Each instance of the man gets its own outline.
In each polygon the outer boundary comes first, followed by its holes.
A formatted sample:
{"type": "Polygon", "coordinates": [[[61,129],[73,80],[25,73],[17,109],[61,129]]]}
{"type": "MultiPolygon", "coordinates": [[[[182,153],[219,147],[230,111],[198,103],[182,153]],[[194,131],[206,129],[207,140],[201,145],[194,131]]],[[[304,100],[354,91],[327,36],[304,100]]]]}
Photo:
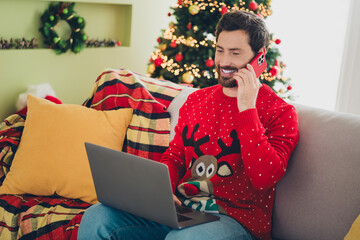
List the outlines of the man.
{"type": "Polygon", "coordinates": [[[269,34],[262,20],[254,14],[243,11],[233,11],[223,15],[216,28],[216,48],[215,61],[219,84],[208,88],[201,89],[191,94],[181,109],[175,135],[161,161],[168,165],[174,194],[174,200],[177,205],[183,204],[196,209],[219,215],[221,220],[179,230],[173,230],[166,226],[98,204],[88,209],[84,215],[79,230],[79,239],[88,239],[102,236],[117,239],[190,239],[270,239],[272,209],[276,184],[285,173],[288,160],[298,141],[297,115],[294,107],[283,101],[267,85],[262,85],[256,77],[252,66],[248,64],[260,51],[265,52],[269,44],[269,34]]]}

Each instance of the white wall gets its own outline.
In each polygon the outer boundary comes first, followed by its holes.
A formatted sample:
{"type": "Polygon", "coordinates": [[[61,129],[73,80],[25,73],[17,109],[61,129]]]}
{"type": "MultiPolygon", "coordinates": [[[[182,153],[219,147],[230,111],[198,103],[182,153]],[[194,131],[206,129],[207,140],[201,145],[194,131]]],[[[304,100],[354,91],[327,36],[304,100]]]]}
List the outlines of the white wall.
{"type": "Polygon", "coordinates": [[[132,26],[132,31],[140,31],[138,32],[132,32],[132,36],[131,43],[136,48],[135,52],[136,54],[132,56],[127,56],[129,64],[129,66],[125,65],[120,67],[129,68],[143,74],[147,74],[146,70],[147,68],[147,64],[150,58],[152,53],[157,45],[157,38],[161,36],[161,29],[164,29],[168,27],[168,25],[172,18],[167,15],[170,11],[170,7],[174,5],[175,0],[136,0],[133,5],[133,14],[134,16],[132,26]],[[136,66],[134,67],[134,62],[136,66]]]}
{"type": "Polygon", "coordinates": [[[349,10],[350,0],[336,1],[338,0],[305,0],[301,1],[277,0],[273,0],[272,5],[273,14],[266,21],[270,31],[283,41],[279,46],[283,61],[287,64],[285,75],[289,77],[293,80],[293,88],[297,96],[296,102],[317,107],[333,110],[335,109],[336,97],[343,52],[346,28],[349,10]]]}

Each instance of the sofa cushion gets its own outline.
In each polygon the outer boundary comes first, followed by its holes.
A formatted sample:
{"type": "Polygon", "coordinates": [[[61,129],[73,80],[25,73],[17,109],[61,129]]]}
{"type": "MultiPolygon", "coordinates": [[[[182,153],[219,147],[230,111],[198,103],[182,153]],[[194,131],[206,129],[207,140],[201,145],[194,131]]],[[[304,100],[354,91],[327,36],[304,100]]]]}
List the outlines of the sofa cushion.
{"type": "Polygon", "coordinates": [[[89,203],[96,203],[96,194],[84,145],[85,141],[115,149],[122,150],[126,129],[131,119],[133,110],[129,108],[110,111],[99,111],[76,105],[62,104],[58,105],[43,99],[28,95],[28,114],[20,143],[9,172],[0,188],[0,194],[31,194],[41,196],[48,196],[56,194],[67,198],[80,199],[89,203]]]}
{"type": "Polygon", "coordinates": [[[295,239],[343,239],[360,211],[360,193],[359,189],[360,177],[360,116],[336,112],[315,108],[293,103],[298,112],[300,140],[289,161],[287,171],[283,178],[277,185],[273,218],[273,238],[290,240],[295,239]]]}

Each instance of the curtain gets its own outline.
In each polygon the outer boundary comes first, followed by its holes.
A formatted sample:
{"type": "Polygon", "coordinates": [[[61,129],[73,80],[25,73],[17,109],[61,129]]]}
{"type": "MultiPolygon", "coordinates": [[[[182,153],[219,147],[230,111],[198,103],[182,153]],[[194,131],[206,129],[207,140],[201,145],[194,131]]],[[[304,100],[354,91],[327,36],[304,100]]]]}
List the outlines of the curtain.
{"type": "MultiPolygon", "coordinates": [[[[337,95],[336,106],[336,110],[342,112],[346,112],[360,115],[360,13],[360,0],[351,0],[350,7],[349,15],[346,33],[346,37],[343,56],[338,89],[337,95]]],[[[336,37],[336,29],[334,29],[334,37],[336,37]]]]}

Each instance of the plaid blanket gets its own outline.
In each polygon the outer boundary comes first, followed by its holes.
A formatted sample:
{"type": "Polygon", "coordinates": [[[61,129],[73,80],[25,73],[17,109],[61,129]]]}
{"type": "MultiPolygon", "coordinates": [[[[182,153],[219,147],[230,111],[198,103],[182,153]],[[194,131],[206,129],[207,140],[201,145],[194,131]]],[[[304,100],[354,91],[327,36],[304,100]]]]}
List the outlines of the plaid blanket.
{"type": "Polygon", "coordinates": [[[169,114],[166,109],[174,98],[186,86],[181,86],[168,81],[150,78],[124,69],[106,69],[98,78],[90,97],[85,101],[84,105],[88,107],[100,110],[106,110],[130,107],[134,109],[133,117],[128,128],[124,145],[124,151],[153,160],[160,160],[163,152],[167,149],[169,143],[170,129],[169,114]]]}
{"type": "MultiPolygon", "coordinates": [[[[180,86],[169,81],[154,79],[123,69],[108,69],[97,78],[92,92],[83,105],[100,110],[106,110],[132,107],[134,111],[133,119],[130,123],[124,145],[124,150],[130,153],[158,161],[168,145],[170,125],[169,120],[169,114],[165,111],[173,99],[186,86],[180,86]]],[[[24,195],[0,195],[0,239],[36,239],[40,240],[51,239],[76,239],[78,227],[84,212],[91,205],[79,200],[62,198],[57,196],[46,197],[23,194],[24,195]]],[[[0,123],[0,177],[3,181],[10,169],[13,158],[18,146],[26,119],[25,115],[13,114],[0,123]]]]}

